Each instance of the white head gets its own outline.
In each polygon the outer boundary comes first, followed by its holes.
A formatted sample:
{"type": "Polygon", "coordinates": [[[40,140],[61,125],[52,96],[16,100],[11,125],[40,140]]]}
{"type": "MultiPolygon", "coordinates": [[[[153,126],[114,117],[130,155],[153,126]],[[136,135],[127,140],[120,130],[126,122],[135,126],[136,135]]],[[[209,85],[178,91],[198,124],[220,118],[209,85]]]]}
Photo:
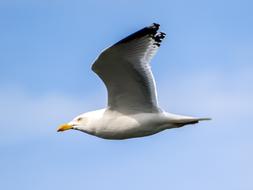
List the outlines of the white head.
{"type": "Polygon", "coordinates": [[[98,126],[98,122],[104,115],[106,109],[95,110],[97,111],[88,112],[84,113],[74,118],[73,120],[66,124],[61,125],[58,129],[57,131],[60,132],[65,131],[71,129],[79,130],[86,133],[94,135],[94,134],[96,131],[96,127],[98,126]]]}
{"type": "Polygon", "coordinates": [[[83,114],[79,116],[78,116],[68,123],[64,124],[58,127],[57,132],[61,132],[71,129],[79,130],[85,132],[89,132],[88,121],[88,117],[83,114]]]}

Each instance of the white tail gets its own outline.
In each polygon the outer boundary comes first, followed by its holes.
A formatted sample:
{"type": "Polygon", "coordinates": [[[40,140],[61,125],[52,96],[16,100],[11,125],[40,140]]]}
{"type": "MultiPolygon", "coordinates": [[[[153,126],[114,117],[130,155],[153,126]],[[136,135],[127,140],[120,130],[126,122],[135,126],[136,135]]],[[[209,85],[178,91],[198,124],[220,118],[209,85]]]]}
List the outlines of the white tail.
{"type": "Polygon", "coordinates": [[[195,118],[199,121],[211,120],[211,118],[195,118]]]}
{"type": "Polygon", "coordinates": [[[211,118],[184,118],[182,119],[178,119],[173,121],[172,123],[182,125],[180,126],[190,124],[195,124],[199,122],[200,121],[211,120],[211,118]]]}

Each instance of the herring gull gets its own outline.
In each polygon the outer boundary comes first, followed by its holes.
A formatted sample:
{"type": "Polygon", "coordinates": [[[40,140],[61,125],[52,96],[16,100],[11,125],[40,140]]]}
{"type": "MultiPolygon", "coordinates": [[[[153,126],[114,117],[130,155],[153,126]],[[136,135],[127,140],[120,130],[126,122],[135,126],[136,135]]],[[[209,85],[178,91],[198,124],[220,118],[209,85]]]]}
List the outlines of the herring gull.
{"type": "Polygon", "coordinates": [[[165,33],[158,32],[160,24],[153,23],[152,25],[144,28],[132,34],[106,49],[98,56],[92,66],[92,70],[101,78],[107,88],[108,96],[108,104],[106,108],[81,114],[68,123],[61,125],[58,129],[59,132],[71,129],[78,130],[101,138],[118,140],[152,135],[167,129],[178,128],[190,124],[195,124],[203,120],[208,120],[211,118],[199,118],[168,113],[161,109],[158,105],[156,88],[154,79],[150,65],[150,61],[157,51],[162,41],[165,37],[165,33]]]}

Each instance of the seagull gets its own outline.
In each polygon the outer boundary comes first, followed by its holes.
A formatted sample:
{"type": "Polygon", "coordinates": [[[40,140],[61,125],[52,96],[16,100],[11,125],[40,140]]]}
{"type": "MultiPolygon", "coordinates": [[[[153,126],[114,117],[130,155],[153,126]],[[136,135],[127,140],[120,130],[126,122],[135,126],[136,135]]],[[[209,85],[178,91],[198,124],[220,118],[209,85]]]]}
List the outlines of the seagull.
{"type": "Polygon", "coordinates": [[[92,70],[101,78],[107,88],[108,100],[107,107],[102,109],[81,114],[69,122],[60,126],[57,131],[62,132],[71,129],[77,130],[104,139],[119,140],[147,136],[152,135],[167,129],[178,128],[191,124],[195,124],[204,120],[210,120],[210,118],[199,118],[188,116],[178,115],[166,112],[159,107],[157,99],[157,94],[155,82],[151,69],[150,62],[152,58],[156,53],[160,46],[166,34],[162,32],[158,32],[160,25],[154,22],[153,24],[138,31],[132,34],[106,49],[97,57],[92,66],[92,70]]]}

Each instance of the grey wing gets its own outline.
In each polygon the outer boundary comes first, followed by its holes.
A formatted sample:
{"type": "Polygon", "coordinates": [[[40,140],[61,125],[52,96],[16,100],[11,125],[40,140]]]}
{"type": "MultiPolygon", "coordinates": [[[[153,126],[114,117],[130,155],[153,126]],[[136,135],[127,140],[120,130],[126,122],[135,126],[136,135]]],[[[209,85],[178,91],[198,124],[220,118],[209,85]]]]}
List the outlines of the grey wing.
{"type": "Polygon", "coordinates": [[[107,87],[108,95],[108,108],[125,113],[142,112],[159,112],[155,82],[153,76],[149,63],[159,47],[162,40],[165,36],[163,32],[158,32],[159,24],[155,24],[144,28],[125,38],[102,52],[98,57],[92,66],[92,70],[101,78],[107,87]]]}

